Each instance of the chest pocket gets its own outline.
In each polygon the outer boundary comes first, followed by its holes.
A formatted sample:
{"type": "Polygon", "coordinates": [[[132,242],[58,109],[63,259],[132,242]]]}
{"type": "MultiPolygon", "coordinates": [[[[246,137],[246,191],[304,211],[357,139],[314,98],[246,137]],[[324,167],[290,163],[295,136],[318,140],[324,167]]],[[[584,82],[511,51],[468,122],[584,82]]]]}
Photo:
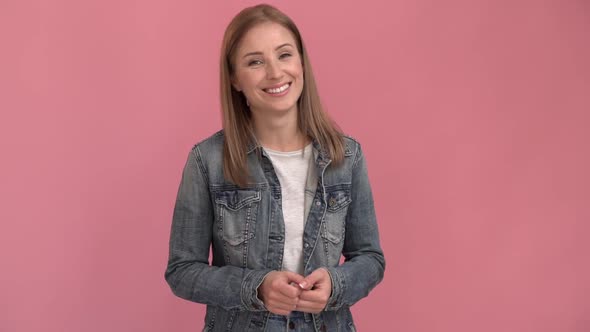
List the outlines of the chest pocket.
{"type": "Polygon", "coordinates": [[[324,222],[324,228],[322,236],[329,241],[335,244],[341,242],[344,237],[345,229],[345,220],[348,206],[351,202],[350,185],[344,187],[340,186],[338,188],[332,189],[327,188],[327,209],[324,222]]]}
{"type": "Polygon", "coordinates": [[[251,190],[238,189],[234,190],[220,191],[215,194],[215,201],[218,211],[218,224],[217,228],[225,242],[233,246],[237,246],[250,239],[255,236],[255,225],[258,208],[261,198],[261,194],[259,190],[251,190]]]}

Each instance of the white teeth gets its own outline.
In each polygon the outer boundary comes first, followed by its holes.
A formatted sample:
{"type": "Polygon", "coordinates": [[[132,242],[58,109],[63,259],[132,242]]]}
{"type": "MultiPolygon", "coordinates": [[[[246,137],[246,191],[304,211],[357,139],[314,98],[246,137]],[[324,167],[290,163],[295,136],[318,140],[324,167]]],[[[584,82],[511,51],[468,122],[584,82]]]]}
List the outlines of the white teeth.
{"type": "Polygon", "coordinates": [[[264,89],[267,93],[271,93],[273,94],[280,93],[284,91],[289,87],[290,83],[288,83],[278,88],[274,89],[264,89]]]}

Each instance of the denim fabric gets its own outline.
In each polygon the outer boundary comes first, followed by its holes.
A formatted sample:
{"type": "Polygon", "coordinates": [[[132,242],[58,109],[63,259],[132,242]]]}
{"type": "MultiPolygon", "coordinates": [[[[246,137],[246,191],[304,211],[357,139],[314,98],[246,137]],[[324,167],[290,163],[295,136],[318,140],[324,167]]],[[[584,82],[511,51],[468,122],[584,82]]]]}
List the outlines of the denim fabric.
{"type": "Polygon", "coordinates": [[[269,315],[266,326],[266,331],[273,331],[296,332],[315,332],[315,328],[313,322],[311,314],[304,313],[295,311],[288,316],[284,316],[272,314],[269,315]]]}
{"type": "MultiPolygon", "coordinates": [[[[169,256],[165,277],[173,293],[180,298],[207,305],[204,331],[275,331],[270,327],[276,325],[276,319],[270,322],[271,315],[257,296],[257,289],[268,272],[281,269],[284,245],[284,225],[281,206],[281,187],[269,158],[261,147],[253,143],[248,146],[247,162],[253,181],[243,189],[225,180],[223,174],[223,130],[193,146],[189,154],[182,176],[174,209],[169,246],[169,256]],[[211,264],[209,260],[210,247],[213,252],[211,264]]],[[[345,161],[336,168],[316,140],[313,141],[315,169],[306,185],[306,192],[314,194],[306,202],[306,219],[303,248],[304,274],[308,275],[319,267],[326,267],[332,281],[332,293],[325,309],[319,314],[309,314],[314,331],[355,331],[349,307],[367,295],[383,278],[385,261],[380,245],[376,219],[365,159],[359,143],[349,136],[345,136],[345,161]],[[345,256],[345,263],[339,264],[341,255],[345,256]]]]}

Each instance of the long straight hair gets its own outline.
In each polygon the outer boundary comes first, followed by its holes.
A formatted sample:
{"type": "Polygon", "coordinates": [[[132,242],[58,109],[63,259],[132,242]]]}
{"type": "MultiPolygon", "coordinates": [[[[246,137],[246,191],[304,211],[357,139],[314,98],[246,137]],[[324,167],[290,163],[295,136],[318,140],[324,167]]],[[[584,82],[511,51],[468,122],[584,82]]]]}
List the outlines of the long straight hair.
{"type": "Polygon", "coordinates": [[[312,70],[310,61],[300,33],[293,21],[286,15],[274,7],[266,4],[260,4],[243,10],[234,17],[226,29],[222,42],[220,64],[220,91],[223,129],[225,138],[223,152],[224,175],[226,179],[241,187],[245,187],[251,179],[247,164],[247,148],[249,144],[254,142],[252,116],[245,97],[242,92],[235,90],[231,83],[231,79],[235,73],[234,62],[237,49],[242,38],[250,29],[259,24],[267,22],[272,22],[280,24],[292,33],[296,41],[299,54],[302,61],[304,80],[303,89],[298,102],[298,125],[301,132],[317,140],[322,148],[328,155],[334,165],[340,164],[344,157],[344,144],[341,130],[323,109],[312,70]]]}

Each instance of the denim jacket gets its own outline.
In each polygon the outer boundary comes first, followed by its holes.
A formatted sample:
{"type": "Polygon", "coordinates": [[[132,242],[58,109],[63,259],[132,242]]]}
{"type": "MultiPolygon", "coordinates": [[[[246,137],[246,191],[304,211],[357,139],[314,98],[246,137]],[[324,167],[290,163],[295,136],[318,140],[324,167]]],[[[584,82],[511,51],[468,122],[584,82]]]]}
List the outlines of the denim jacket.
{"type": "MultiPolygon", "coordinates": [[[[284,246],[284,226],[281,204],[281,187],[268,155],[259,145],[252,143],[248,146],[247,161],[253,181],[246,187],[238,187],[224,179],[222,157],[224,135],[222,130],[192,147],[183,171],[174,209],[169,246],[169,256],[165,277],[173,293],[180,298],[207,305],[204,331],[264,331],[269,313],[258,296],[257,289],[268,272],[281,270],[284,246]],[[209,262],[210,247],[213,253],[211,266],[209,262]]],[[[322,313],[311,315],[316,331],[355,331],[349,307],[365,296],[383,279],[385,262],[379,241],[378,230],[365,159],[359,143],[349,136],[344,136],[345,148],[344,162],[337,167],[333,166],[327,154],[316,140],[312,140],[315,166],[311,171],[306,186],[305,212],[306,218],[303,240],[304,276],[323,266],[328,270],[332,283],[332,293],[322,313]],[[340,265],[341,254],[346,260],[340,265]]]]}

